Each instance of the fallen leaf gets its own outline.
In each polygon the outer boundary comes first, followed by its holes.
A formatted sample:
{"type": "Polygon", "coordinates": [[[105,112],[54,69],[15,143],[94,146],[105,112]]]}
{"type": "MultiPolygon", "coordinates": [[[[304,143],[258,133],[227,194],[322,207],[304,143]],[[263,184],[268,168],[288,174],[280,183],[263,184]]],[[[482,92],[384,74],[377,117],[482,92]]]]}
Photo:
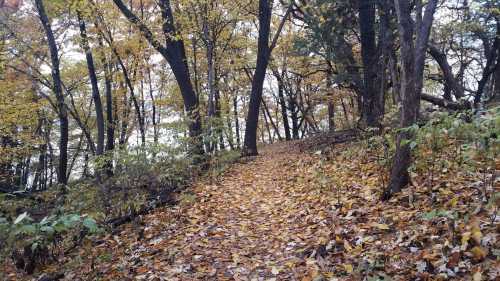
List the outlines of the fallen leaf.
{"type": "Polygon", "coordinates": [[[344,270],[349,274],[353,272],[353,266],[350,264],[344,264],[343,267],[344,265],[344,270]]]}

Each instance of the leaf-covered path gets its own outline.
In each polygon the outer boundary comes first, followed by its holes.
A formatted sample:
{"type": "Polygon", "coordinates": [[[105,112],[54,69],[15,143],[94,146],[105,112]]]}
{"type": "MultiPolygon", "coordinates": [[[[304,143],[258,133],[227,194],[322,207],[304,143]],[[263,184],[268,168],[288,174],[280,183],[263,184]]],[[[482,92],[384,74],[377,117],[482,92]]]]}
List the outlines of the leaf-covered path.
{"type": "Polygon", "coordinates": [[[146,239],[134,244],[127,255],[122,257],[122,267],[133,268],[135,277],[150,279],[154,276],[166,278],[168,280],[212,279],[223,280],[268,280],[274,278],[285,280],[293,280],[305,275],[305,260],[308,248],[314,240],[329,232],[329,226],[324,208],[318,200],[305,200],[306,196],[314,197],[314,192],[303,176],[304,169],[309,164],[308,160],[311,156],[300,154],[284,143],[264,149],[259,156],[247,163],[234,165],[214,182],[199,182],[194,189],[193,202],[180,207],[176,210],[152,215],[146,219],[146,239]],[[173,223],[172,216],[177,218],[173,223]]]}
{"type": "Polygon", "coordinates": [[[437,187],[431,190],[427,188],[425,176],[416,177],[412,185],[386,203],[379,200],[383,180],[377,161],[377,154],[360,142],[336,145],[327,153],[300,152],[296,142],[269,145],[260,150],[261,155],[232,165],[220,176],[201,179],[185,192],[179,195],[179,205],[159,209],[122,227],[116,232],[87,243],[59,261],[65,265],[49,264],[42,272],[64,272],[64,280],[290,280],[308,281],[335,280],[446,280],[497,280],[500,275],[498,227],[498,203],[484,203],[482,189],[477,187],[477,175],[469,172],[445,171],[434,179],[437,187]]]}

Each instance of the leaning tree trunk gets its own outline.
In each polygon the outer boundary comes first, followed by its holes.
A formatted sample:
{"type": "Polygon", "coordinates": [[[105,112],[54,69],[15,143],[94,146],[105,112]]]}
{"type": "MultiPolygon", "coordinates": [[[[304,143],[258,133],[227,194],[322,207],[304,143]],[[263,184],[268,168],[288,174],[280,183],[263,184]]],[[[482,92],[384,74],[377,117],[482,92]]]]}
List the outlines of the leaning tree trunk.
{"type": "Polygon", "coordinates": [[[387,200],[395,193],[399,191],[408,184],[410,180],[408,170],[411,164],[411,146],[410,144],[414,137],[412,131],[408,128],[416,123],[419,111],[419,104],[422,87],[426,48],[433,20],[433,16],[437,5],[437,0],[432,0],[428,2],[425,12],[424,17],[416,22],[421,22],[421,26],[416,26],[416,43],[414,43],[414,28],[411,16],[411,5],[409,0],[395,0],[395,4],[398,20],[398,29],[400,42],[401,62],[402,67],[401,76],[401,112],[400,127],[405,129],[400,131],[397,137],[397,145],[395,154],[392,165],[390,181],[388,186],[384,192],[382,199],[387,200]]]}
{"type": "Polygon", "coordinates": [[[190,145],[190,153],[194,156],[199,156],[203,155],[201,119],[198,106],[198,98],[193,88],[190,78],[184,43],[182,39],[178,39],[178,33],[175,27],[173,14],[169,0],[159,0],[158,4],[160,8],[163,22],[162,29],[165,39],[165,44],[160,43],[154,36],[150,29],[125,5],[122,0],[112,0],[125,17],[139,29],[142,35],[146,38],[150,45],[162,55],[169,64],[179,87],[184,104],[188,121],[189,131],[189,135],[192,141],[190,145]]]}
{"type": "Polygon", "coordinates": [[[57,46],[51,26],[42,0],[35,0],[36,7],[39,17],[47,38],[47,42],[49,46],[49,50],[51,58],[52,69],[51,74],[53,81],[53,90],[56,97],[60,130],[59,149],[59,160],[57,170],[58,183],[63,184],[67,184],[67,176],[68,148],[69,122],[63,92],[59,66],[60,64],[57,46]]]}
{"type": "Polygon", "coordinates": [[[257,144],[256,144],[259,110],[262,98],[263,87],[267,66],[269,61],[270,49],[269,44],[272,0],[259,0],[259,28],[258,45],[256,69],[252,81],[252,88],[246,121],[246,125],[244,141],[244,145],[242,151],[242,155],[247,156],[257,155],[257,144]]]}
{"type": "Polygon", "coordinates": [[[97,136],[96,155],[102,155],[104,151],[104,147],[105,129],[103,109],[99,91],[98,82],[95,69],[93,57],[89,45],[87,35],[86,26],[84,21],[79,11],[77,11],[77,16],[79,24],[80,33],[81,41],[82,48],[84,49],[85,53],[88,71],[91,83],[92,91],[92,96],[94,103],[96,115],[97,131],[97,136]]]}

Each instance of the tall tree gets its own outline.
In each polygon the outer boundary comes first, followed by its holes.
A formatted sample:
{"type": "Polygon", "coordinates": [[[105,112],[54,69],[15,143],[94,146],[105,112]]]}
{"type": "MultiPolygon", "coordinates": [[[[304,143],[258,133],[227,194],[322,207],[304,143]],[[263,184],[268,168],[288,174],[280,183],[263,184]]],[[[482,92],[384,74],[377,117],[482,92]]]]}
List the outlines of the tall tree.
{"type": "Polygon", "coordinates": [[[248,156],[257,155],[257,131],[260,105],[262,101],[263,86],[267,68],[272,50],[273,50],[277,43],[277,41],[285,23],[296,3],[292,0],[290,3],[283,17],[280,22],[276,32],[273,37],[272,41],[269,46],[270,31],[271,15],[273,3],[273,0],[259,0],[259,32],[257,46],[257,59],[255,71],[252,80],[252,87],[246,122],[244,142],[242,150],[242,156],[248,156]]]}
{"type": "Polygon", "coordinates": [[[80,11],[77,11],[77,17],[79,24],[81,43],[83,49],[85,53],[88,71],[91,84],[92,92],[92,96],[95,108],[97,129],[97,136],[96,155],[102,155],[104,151],[105,125],[103,110],[103,108],[99,91],[98,83],[93,57],[92,52],[91,52],[88,40],[86,26],[85,22],[80,11]]]}
{"type": "Polygon", "coordinates": [[[258,124],[259,110],[262,99],[263,85],[265,77],[267,66],[269,62],[270,51],[269,42],[272,5],[273,0],[259,0],[259,32],[258,39],[257,60],[255,72],[252,81],[252,87],[246,122],[244,141],[244,145],[242,151],[242,155],[247,156],[258,155],[256,142],[257,138],[257,128],[258,124]]]}
{"type": "Polygon", "coordinates": [[[155,37],[149,28],[124,4],[122,0],[112,0],[127,19],[140,30],[141,34],[146,38],[150,45],[162,55],[169,64],[175,77],[184,101],[184,106],[186,111],[189,124],[189,133],[193,141],[191,148],[192,153],[198,155],[203,154],[203,149],[201,137],[202,130],[201,125],[201,120],[198,105],[198,98],[193,88],[190,78],[184,44],[178,33],[174,24],[174,18],[169,0],[159,0],[158,3],[163,21],[162,28],[165,41],[165,45],[161,44],[155,37]]]}
{"type": "Polygon", "coordinates": [[[412,6],[409,0],[394,0],[398,21],[398,29],[400,45],[401,67],[401,88],[400,92],[401,98],[400,127],[404,129],[398,133],[396,151],[393,160],[389,184],[383,194],[383,199],[389,199],[394,193],[398,192],[409,183],[409,176],[408,169],[411,163],[411,141],[413,138],[413,133],[408,128],[416,123],[419,112],[420,98],[423,86],[423,75],[427,45],[438,0],[430,0],[427,4],[424,14],[422,18],[422,1],[417,1],[416,22],[415,26],[411,17],[412,11],[412,6]]]}
{"type": "Polygon", "coordinates": [[[42,25],[45,32],[51,59],[51,74],[53,82],[52,89],[56,98],[60,130],[59,147],[59,159],[57,171],[58,182],[62,184],[67,184],[68,141],[69,129],[69,124],[66,105],[63,93],[62,83],[59,66],[60,64],[58,50],[53,31],[42,0],[35,0],[37,12],[42,25]]]}
{"type": "Polygon", "coordinates": [[[359,19],[361,43],[361,51],[363,70],[362,107],[362,119],[365,125],[372,127],[378,126],[383,113],[383,103],[379,95],[383,95],[380,84],[381,80],[379,76],[381,75],[379,66],[381,58],[381,50],[377,49],[375,27],[375,14],[376,8],[375,1],[371,0],[360,0],[358,9],[359,11],[359,19]]]}

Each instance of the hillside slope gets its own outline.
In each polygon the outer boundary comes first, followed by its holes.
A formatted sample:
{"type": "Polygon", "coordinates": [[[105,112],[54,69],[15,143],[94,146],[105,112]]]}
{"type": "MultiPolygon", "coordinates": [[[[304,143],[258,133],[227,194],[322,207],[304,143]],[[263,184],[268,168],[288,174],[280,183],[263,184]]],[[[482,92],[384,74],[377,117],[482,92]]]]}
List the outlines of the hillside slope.
{"type": "MultiPolygon", "coordinates": [[[[499,277],[498,217],[491,216],[497,213],[496,207],[482,203],[479,197],[481,191],[473,186],[477,179],[464,175],[445,172],[435,179],[437,187],[430,192],[425,186],[409,188],[387,203],[379,200],[383,179],[374,155],[362,142],[337,145],[325,153],[310,151],[300,152],[297,143],[289,142],[267,146],[261,150],[261,155],[234,165],[217,178],[206,178],[178,197],[180,205],[159,210],[123,227],[119,232],[107,236],[91,245],[85,245],[70,256],[65,257],[65,280],[446,280],[494,280],[499,277]]],[[[53,265],[46,267],[45,272],[62,271],[60,266],[53,265]]]]}

